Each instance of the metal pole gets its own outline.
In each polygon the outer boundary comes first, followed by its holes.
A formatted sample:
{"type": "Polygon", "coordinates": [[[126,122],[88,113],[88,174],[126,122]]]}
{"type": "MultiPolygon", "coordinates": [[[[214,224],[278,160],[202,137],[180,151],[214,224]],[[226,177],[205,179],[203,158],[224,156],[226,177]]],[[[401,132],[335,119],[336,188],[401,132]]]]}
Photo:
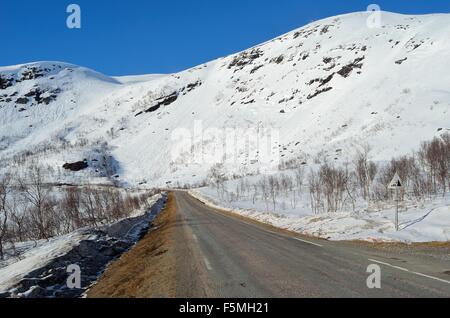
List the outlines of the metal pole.
{"type": "Polygon", "coordinates": [[[399,231],[399,214],[398,216],[399,210],[398,212],[399,208],[399,200],[398,191],[398,187],[396,187],[396,213],[395,217],[396,231],[399,231]]]}

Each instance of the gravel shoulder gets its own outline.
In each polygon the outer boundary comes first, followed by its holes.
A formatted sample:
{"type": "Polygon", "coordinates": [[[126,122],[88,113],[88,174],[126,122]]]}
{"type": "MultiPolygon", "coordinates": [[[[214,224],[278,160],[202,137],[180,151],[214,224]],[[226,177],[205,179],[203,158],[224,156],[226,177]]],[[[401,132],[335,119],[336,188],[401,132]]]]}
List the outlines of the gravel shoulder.
{"type": "Polygon", "coordinates": [[[174,244],[174,236],[176,217],[176,206],[173,194],[169,194],[168,200],[165,208],[154,221],[152,230],[128,252],[110,266],[98,281],[87,293],[87,298],[150,298],[171,297],[175,297],[175,252],[173,248],[174,244]]]}

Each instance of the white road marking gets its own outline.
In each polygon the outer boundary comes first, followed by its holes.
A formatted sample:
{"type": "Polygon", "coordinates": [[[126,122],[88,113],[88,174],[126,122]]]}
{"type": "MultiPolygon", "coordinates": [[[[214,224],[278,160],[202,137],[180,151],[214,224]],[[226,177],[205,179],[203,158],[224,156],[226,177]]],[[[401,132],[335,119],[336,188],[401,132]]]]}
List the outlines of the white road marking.
{"type": "Polygon", "coordinates": [[[385,265],[390,267],[404,271],[410,272],[409,271],[409,270],[405,268],[393,265],[391,265],[391,264],[376,260],[372,259],[369,259],[369,261],[378,263],[379,264],[385,265]]]}
{"type": "MultiPolygon", "coordinates": [[[[260,228],[264,231],[275,235],[279,237],[280,238],[291,238],[295,240],[300,241],[304,243],[310,244],[318,247],[322,247],[324,246],[313,242],[301,239],[297,237],[287,236],[277,232],[260,228]]],[[[242,222],[252,226],[254,225],[246,222],[242,222]]]]}
{"type": "Polygon", "coordinates": [[[411,271],[405,268],[393,265],[380,261],[372,259],[369,259],[369,261],[384,265],[393,268],[419,276],[424,277],[445,283],[450,284],[450,281],[445,280],[443,279],[428,275],[420,273],[420,272],[411,271]]]}
{"type": "Polygon", "coordinates": [[[209,261],[206,257],[203,257],[204,259],[205,264],[208,270],[211,271],[212,269],[212,267],[209,261]]]}
{"type": "MultiPolygon", "coordinates": [[[[204,262],[208,270],[211,271],[212,269],[212,267],[208,259],[204,256],[203,255],[204,262]]],[[[198,237],[193,233],[192,232],[192,236],[194,240],[198,243],[198,237]]]]}
{"type": "Polygon", "coordinates": [[[313,242],[312,242],[305,240],[295,237],[292,238],[298,241],[302,241],[301,242],[313,245],[318,247],[322,247],[324,246],[313,242]]]}

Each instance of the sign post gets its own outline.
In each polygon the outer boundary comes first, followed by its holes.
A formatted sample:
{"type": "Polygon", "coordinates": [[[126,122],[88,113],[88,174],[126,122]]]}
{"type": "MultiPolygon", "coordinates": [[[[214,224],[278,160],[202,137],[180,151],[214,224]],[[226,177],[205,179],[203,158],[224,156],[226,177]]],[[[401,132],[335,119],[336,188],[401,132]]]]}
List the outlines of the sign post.
{"type": "Polygon", "coordinates": [[[394,177],[390,183],[389,184],[388,188],[394,190],[395,190],[396,209],[395,218],[395,223],[396,231],[399,231],[399,197],[400,191],[403,187],[403,183],[398,174],[397,172],[394,177]]]}

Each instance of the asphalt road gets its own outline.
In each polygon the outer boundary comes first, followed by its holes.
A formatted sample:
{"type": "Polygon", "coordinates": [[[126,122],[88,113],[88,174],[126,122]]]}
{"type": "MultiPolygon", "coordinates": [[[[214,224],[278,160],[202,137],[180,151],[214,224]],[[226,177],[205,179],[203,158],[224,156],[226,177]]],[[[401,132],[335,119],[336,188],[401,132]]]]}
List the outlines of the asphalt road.
{"type": "Polygon", "coordinates": [[[450,263],[447,258],[440,255],[436,257],[418,253],[402,253],[371,247],[370,244],[332,242],[294,235],[251,222],[211,208],[184,192],[177,192],[175,195],[177,204],[176,241],[176,289],[177,297],[364,297],[450,297],[450,263]],[[377,264],[381,270],[381,289],[371,289],[367,287],[367,280],[370,274],[367,270],[370,264],[377,264]]]}

